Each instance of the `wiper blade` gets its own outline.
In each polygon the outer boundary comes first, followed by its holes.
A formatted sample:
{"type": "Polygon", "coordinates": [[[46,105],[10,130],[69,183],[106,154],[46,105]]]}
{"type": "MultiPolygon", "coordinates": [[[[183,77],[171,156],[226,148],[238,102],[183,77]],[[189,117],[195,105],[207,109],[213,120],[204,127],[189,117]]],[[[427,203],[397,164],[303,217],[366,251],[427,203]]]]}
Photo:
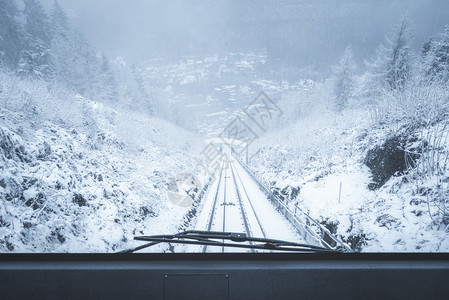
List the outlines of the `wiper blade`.
{"type": "Polygon", "coordinates": [[[329,249],[318,246],[273,239],[261,238],[247,236],[245,233],[224,232],[206,231],[195,231],[191,230],[171,235],[138,236],[134,238],[135,240],[151,242],[144,245],[121,252],[128,253],[147,248],[160,243],[172,243],[198,245],[211,246],[229,247],[253,249],[282,251],[301,252],[311,253],[326,252],[341,252],[337,250],[329,249]]]}

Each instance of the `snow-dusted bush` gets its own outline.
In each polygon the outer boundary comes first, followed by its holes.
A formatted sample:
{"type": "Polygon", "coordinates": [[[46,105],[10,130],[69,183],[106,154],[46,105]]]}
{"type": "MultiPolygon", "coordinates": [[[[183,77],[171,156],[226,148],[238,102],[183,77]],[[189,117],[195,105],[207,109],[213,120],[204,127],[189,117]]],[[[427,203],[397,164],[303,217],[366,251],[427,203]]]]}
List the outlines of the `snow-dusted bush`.
{"type": "Polygon", "coordinates": [[[449,122],[445,119],[422,129],[419,136],[419,139],[413,148],[409,149],[406,154],[407,161],[410,169],[408,178],[414,182],[415,186],[416,192],[426,197],[428,214],[434,223],[449,225],[449,196],[447,192],[449,188],[449,122]]]}

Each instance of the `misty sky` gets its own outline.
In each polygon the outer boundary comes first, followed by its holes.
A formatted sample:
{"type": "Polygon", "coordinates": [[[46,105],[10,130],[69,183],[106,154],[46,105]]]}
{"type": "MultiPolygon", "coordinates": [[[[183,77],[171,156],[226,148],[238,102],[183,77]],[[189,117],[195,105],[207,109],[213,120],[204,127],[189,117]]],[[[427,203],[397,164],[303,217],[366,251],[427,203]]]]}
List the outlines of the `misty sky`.
{"type": "MultiPolygon", "coordinates": [[[[76,26],[84,32],[92,44],[105,52],[110,56],[122,56],[135,63],[159,57],[174,57],[243,51],[266,52],[291,63],[319,65],[333,63],[347,45],[351,44],[358,59],[369,57],[394,24],[398,23],[402,16],[406,15],[411,19],[415,47],[418,47],[431,36],[441,32],[445,24],[449,24],[449,0],[304,0],[300,1],[286,0],[259,1],[255,0],[174,0],[162,1],[146,0],[59,0],[76,26]]],[[[48,7],[54,0],[42,0],[48,7]]]]}

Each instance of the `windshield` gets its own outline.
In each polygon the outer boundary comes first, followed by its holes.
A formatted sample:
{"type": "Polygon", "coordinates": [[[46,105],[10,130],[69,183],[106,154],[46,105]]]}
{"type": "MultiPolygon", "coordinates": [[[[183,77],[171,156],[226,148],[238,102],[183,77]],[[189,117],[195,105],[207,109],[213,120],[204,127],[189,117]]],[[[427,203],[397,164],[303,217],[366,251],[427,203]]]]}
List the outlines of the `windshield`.
{"type": "Polygon", "coordinates": [[[211,1],[1,0],[0,5],[0,252],[131,252],[268,252],[272,251],[449,252],[449,3],[444,0],[384,0],[380,1],[322,0],[211,1]]]}

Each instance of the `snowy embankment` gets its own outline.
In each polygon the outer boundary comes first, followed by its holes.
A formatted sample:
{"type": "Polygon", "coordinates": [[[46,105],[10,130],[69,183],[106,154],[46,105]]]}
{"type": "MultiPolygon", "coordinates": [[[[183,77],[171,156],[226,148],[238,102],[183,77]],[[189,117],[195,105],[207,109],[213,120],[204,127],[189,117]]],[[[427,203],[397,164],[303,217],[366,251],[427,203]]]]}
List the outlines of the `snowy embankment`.
{"type": "Polygon", "coordinates": [[[121,250],[137,244],[132,240],[134,235],[176,232],[188,212],[188,208],[179,207],[170,202],[166,194],[167,185],[172,177],[181,172],[196,172],[192,157],[201,149],[203,143],[191,134],[163,120],[147,117],[136,112],[123,110],[118,111],[97,103],[77,97],[65,100],[71,111],[71,119],[48,119],[49,112],[42,114],[41,110],[49,109],[47,103],[43,106],[37,104],[31,111],[24,108],[19,113],[1,107],[0,112],[0,252],[109,252],[121,250]],[[76,103],[82,108],[77,112],[76,103]]]}
{"type": "Polygon", "coordinates": [[[347,109],[342,115],[331,112],[306,116],[295,123],[265,136],[251,145],[250,167],[271,184],[271,189],[286,201],[297,201],[299,205],[330,230],[348,243],[357,251],[383,252],[387,251],[428,252],[449,250],[449,241],[447,211],[443,211],[447,198],[449,175],[448,169],[441,169],[440,176],[429,176],[428,165],[438,158],[431,158],[439,155],[438,160],[443,163],[449,152],[447,119],[442,119],[436,123],[422,127],[410,128],[399,123],[394,126],[380,124],[372,120],[368,111],[364,109],[347,109]],[[405,164],[405,156],[411,159],[405,164]],[[435,136],[440,138],[438,145],[434,145],[438,140],[435,136]],[[404,155],[403,147],[409,155],[404,155]],[[388,166],[395,168],[390,170],[388,166]]]}

